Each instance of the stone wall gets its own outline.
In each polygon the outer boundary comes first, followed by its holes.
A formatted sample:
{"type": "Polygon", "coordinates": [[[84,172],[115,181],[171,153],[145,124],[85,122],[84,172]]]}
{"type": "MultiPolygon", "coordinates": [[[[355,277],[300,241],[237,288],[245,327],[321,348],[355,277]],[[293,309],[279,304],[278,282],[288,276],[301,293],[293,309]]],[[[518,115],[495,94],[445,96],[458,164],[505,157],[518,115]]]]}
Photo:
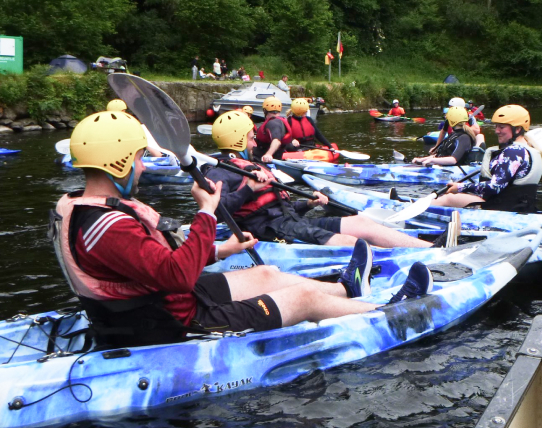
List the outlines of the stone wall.
{"type": "MultiPolygon", "coordinates": [[[[223,94],[240,87],[242,83],[238,81],[234,82],[204,82],[197,81],[193,82],[153,82],[168,94],[179,106],[189,121],[208,121],[206,112],[211,106],[213,99],[218,98],[223,94]]],[[[68,112],[48,115],[43,123],[30,118],[25,107],[0,107],[0,133],[5,133],[73,128],[79,123],[72,118],[68,112]]],[[[291,89],[291,97],[303,97],[305,91],[303,87],[294,85],[291,89]]]]}

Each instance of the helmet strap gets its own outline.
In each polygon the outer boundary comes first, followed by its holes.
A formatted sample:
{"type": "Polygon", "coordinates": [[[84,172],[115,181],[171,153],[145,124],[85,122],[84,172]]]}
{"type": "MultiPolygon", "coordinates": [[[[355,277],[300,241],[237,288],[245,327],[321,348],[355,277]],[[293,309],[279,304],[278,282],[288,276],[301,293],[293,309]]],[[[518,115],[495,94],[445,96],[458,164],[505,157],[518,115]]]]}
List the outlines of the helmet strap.
{"type": "Polygon", "coordinates": [[[111,174],[107,174],[107,175],[112,182],[120,193],[124,199],[130,199],[135,175],[135,162],[134,160],[131,170],[127,185],[124,187],[119,184],[111,174]]]}

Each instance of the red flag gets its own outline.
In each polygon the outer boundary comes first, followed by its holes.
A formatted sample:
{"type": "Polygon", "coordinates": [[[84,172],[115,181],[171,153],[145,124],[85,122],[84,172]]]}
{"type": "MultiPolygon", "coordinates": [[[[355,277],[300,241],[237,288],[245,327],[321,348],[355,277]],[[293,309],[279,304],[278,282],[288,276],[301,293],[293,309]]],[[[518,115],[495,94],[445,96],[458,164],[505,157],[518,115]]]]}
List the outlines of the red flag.
{"type": "Polygon", "coordinates": [[[327,57],[331,60],[335,59],[334,58],[334,56],[330,53],[332,52],[328,52],[327,55],[327,57]]]}
{"type": "Polygon", "coordinates": [[[342,60],[343,50],[343,46],[341,40],[341,34],[339,31],[338,36],[337,51],[339,55],[339,56],[342,60]]]}

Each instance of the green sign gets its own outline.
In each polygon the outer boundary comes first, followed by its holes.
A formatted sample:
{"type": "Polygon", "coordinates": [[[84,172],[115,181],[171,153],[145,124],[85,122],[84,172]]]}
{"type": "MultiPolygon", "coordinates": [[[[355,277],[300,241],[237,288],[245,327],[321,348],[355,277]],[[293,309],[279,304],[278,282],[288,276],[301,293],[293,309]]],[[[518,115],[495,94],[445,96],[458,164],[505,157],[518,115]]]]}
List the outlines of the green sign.
{"type": "Polygon", "coordinates": [[[21,37],[6,36],[0,35],[0,73],[8,73],[23,74],[23,38],[21,37]]]}

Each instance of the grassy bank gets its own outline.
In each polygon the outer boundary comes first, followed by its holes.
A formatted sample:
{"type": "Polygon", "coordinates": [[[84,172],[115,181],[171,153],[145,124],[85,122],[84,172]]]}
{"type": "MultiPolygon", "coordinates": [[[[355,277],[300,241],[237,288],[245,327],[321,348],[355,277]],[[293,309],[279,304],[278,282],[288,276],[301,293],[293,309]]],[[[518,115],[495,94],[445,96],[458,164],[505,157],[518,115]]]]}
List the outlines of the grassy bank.
{"type": "MultiPolygon", "coordinates": [[[[397,98],[405,108],[437,108],[446,105],[450,98],[457,96],[472,100],[478,105],[483,104],[494,109],[505,104],[514,103],[532,107],[542,105],[542,86],[537,86],[537,81],[530,81],[526,78],[509,81],[478,75],[413,58],[404,59],[399,56],[383,58],[343,58],[341,79],[338,75],[338,58],[333,61],[331,84],[325,74],[329,68],[322,63],[322,76],[308,76],[292,74],[283,61],[276,57],[250,56],[229,67],[238,69],[242,64],[251,76],[257,75],[263,69],[267,81],[276,83],[284,73],[290,76],[289,84],[305,87],[305,96],[318,96],[324,98],[329,109],[364,110],[371,108],[387,108],[392,99],[397,98]],[[461,83],[452,85],[441,83],[448,74],[455,74],[461,83]]],[[[26,109],[34,119],[42,120],[49,114],[67,112],[77,119],[104,108],[107,102],[114,95],[107,85],[106,74],[93,72],[82,75],[46,75],[46,66],[39,66],[21,75],[0,75],[0,107],[26,109]]],[[[174,75],[163,75],[142,71],[142,77],[155,81],[191,81],[191,72],[188,67],[174,75]]],[[[292,90],[293,97],[299,94],[292,90]]]]}

